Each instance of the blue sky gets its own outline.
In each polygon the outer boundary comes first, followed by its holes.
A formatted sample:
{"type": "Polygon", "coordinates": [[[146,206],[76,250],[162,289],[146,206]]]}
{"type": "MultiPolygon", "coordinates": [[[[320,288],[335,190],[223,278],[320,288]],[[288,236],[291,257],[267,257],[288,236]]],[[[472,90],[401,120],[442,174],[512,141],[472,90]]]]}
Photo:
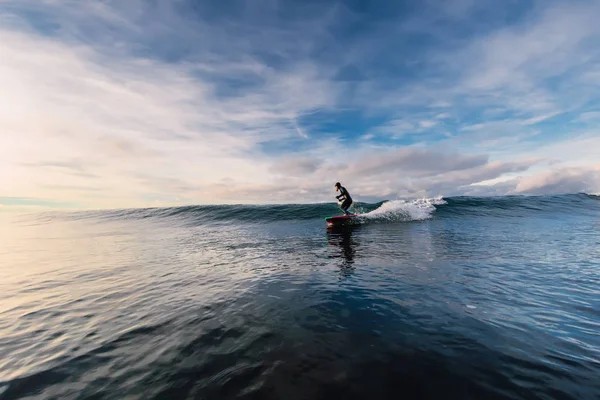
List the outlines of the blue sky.
{"type": "Polygon", "coordinates": [[[0,204],[7,208],[111,208],[213,203],[266,203],[332,201],[333,182],[342,181],[358,200],[467,195],[533,194],[600,191],[600,23],[599,1],[485,1],[465,0],[405,2],[342,1],[202,1],[122,0],[118,1],[0,0],[0,81],[2,85],[0,117],[0,179],[0,204]]]}

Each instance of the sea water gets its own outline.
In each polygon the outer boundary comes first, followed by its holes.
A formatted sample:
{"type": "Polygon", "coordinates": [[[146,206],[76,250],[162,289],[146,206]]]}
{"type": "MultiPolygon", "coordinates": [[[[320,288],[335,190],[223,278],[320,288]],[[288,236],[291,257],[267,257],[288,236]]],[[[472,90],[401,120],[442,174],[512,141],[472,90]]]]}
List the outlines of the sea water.
{"type": "Polygon", "coordinates": [[[334,205],[208,206],[1,216],[0,245],[0,399],[92,398],[101,399],[217,399],[240,398],[273,399],[396,399],[400,398],[521,399],[600,399],[600,198],[584,194],[555,196],[479,198],[440,198],[358,205],[359,224],[329,231],[323,218],[340,212],[334,205]]]}

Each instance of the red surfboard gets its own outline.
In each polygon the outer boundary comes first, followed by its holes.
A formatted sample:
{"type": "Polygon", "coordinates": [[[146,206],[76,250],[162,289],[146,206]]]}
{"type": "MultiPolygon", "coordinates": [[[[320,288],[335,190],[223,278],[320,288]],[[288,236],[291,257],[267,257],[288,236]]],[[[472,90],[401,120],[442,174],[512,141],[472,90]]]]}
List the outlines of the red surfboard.
{"type": "Polygon", "coordinates": [[[357,214],[351,214],[349,215],[333,216],[325,219],[328,225],[331,226],[343,225],[353,223],[356,218],[357,214]]]}

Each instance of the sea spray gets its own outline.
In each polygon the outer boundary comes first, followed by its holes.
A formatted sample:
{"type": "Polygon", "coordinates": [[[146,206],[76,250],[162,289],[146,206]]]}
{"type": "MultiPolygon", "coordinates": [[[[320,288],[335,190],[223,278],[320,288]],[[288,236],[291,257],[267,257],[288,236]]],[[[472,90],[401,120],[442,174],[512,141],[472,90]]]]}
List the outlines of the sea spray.
{"type": "Polygon", "coordinates": [[[387,221],[391,222],[404,221],[414,221],[423,220],[431,218],[436,209],[435,205],[440,205],[447,204],[445,200],[441,197],[435,198],[426,198],[411,200],[394,200],[383,203],[380,207],[372,211],[360,215],[360,219],[367,221],[387,221]]]}

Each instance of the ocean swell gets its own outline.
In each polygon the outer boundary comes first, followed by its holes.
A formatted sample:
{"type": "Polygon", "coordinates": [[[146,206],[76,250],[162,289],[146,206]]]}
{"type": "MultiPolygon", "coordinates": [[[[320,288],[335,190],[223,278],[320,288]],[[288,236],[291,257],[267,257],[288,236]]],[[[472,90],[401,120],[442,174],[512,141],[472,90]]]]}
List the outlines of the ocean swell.
{"type": "MultiPolygon", "coordinates": [[[[353,209],[360,217],[361,223],[377,223],[419,221],[435,218],[446,218],[459,215],[510,217],[521,217],[534,213],[548,213],[552,215],[561,212],[583,212],[594,211],[600,208],[597,195],[578,194],[543,196],[466,197],[440,197],[409,200],[392,200],[375,203],[355,203],[353,209]]],[[[315,204],[241,205],[225,205],[187,206],[160,208],[130,209],[35,214],[36,223],[47,223],[56,219],[65,220],[83,220],[87,219],[110,220],[141,220],[145,219],[175,221],[188,225],[240,223],[268,223],[280,221],[302,221],[322,219],[334,215],[341,215],[341,211],[335,203],[315,204]]]]}

